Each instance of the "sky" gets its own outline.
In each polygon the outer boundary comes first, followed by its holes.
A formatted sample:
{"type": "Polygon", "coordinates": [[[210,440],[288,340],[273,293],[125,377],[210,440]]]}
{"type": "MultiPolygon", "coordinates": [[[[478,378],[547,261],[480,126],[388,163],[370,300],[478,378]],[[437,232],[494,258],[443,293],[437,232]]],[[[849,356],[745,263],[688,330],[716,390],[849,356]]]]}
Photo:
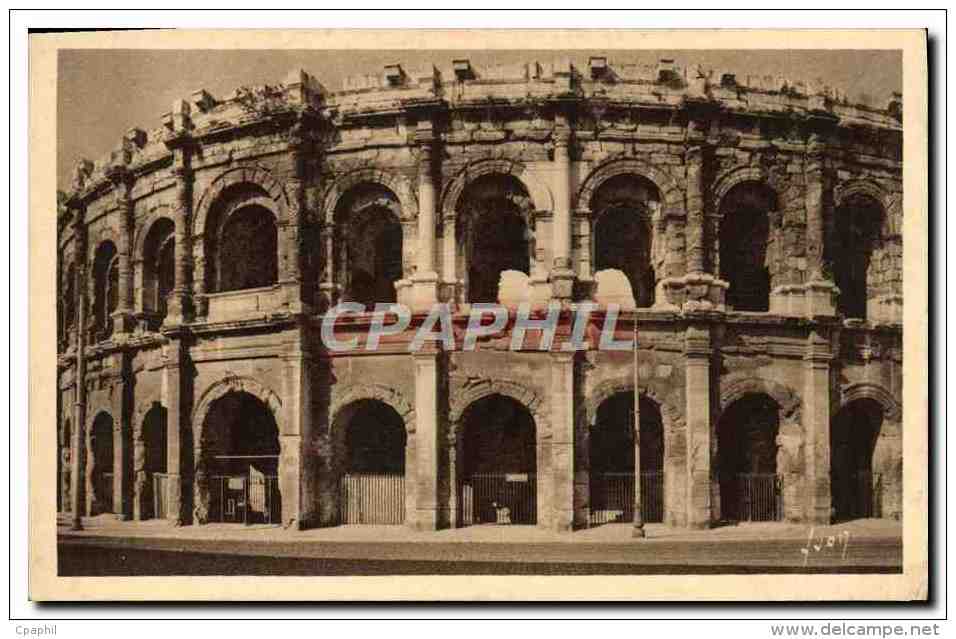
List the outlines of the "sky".
{"type": "Polygon", "coordinates": [[[739,78],[749,75],[778,75],[798,79],[819,79],[846,92],[850,100],[885,106],[892,92],[902,90],[902,61],[899,51],[828,50],[824,51],[788,50],[764,51],[651,50],[606,52],[598,50],[537,51],[445,50],[348,50],[65,50],[59,52],[57,122],[57,188],[68,190],[73,165],[81,158],[98,159],[116,147],[126,131],[134,126],[148,131],[159,126],[161,114],[170,110],[172,103],[203,87],[215,97],[224,97],[241,85],[278,84],[294,69],[301,68],[313,75],[330,91],[339,91],[346,75],[380,73],[385,64],[399,62],[407,69],[414,69],[430,62],[441,68],[449,67],[453,58],[469,58],[473,65],[512,64],[533,60],[548,61],[558,57],[570,57],[580,69],[585,66],[589,55],[607,55],[611,62],[652,64],[661,58],[673,58],[683,68],[700,64],[706,68],[736,72],[739,78]]]}

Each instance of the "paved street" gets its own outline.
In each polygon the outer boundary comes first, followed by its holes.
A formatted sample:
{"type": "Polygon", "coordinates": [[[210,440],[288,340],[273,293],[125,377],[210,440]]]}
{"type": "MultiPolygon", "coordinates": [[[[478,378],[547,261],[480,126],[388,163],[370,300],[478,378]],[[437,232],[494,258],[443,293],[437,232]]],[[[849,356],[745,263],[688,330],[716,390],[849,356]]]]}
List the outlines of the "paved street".
{"type": "Polygon", "coordinates": [[[535,531],[491,529],[475,531],[472,535],[496,533],[495,541],[442,541],[427,537],[395,542],[384,535],[379,540],[348,541],[349,530],[335,532],[339,539],[310,539],[309,534],[275,529],[260,531],[237,530],[228,538],[199,538],[193,530],[158,529],[150,536],[130,536],[88,531],[77,535],[61,529],[57,553],[60,575],[353,575],[420,574],[675,574],[843,572],[899,572],[902,562],[902,545],[898,536],[850,537],[846,548],[838,536],[830,546],[823,537],[808,547],[806,536],[799,538],[786,528],[763,527],[759,538],[738,532],[737,538],[717,531],[705,531],[672,538],[652,529],[657,536],[642,540],[627,539],[627,527],[599,531],[603,536],[580,537],[573,543],[552,541],[546,536],[534,541],[535,531]],[[271,532],[279,539],[263,538],[271,532]],[[508,534],[515,534],[514,541],[508,541],[508,534]]]}

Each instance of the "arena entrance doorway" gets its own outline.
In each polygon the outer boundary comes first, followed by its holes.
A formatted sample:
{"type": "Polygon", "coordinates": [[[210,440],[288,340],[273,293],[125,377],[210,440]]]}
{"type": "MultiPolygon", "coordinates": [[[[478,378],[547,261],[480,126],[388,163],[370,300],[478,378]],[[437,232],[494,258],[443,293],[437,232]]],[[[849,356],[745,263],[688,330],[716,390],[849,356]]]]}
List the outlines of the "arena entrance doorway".
{"type": "Polygon", "coordinates": [[[239,523],[279,523],[281,519],[281,498],[278,479],[279,445],[278,428],[271,410],[259,399],[247,392],[231,392],[217,399],[210,408],[203,430],[202,452],[209,481],[209,501],[208,520],[212,522],[239,523]]]}
{"type": "Polygon", "coordinates": [[[391,406],[381,401],[368,399],[357,402],[346,408],[347,414],[340,417],[337,425],[337,457],[342,463],[339,485],[339,519],[342,524],[392,525],[405,523],[405,487],[406,428],[402,418],[391,406]]]}
{"type": "Polygon", "coordinates": [[[660,411],[654,402],[642,397],[640,401],[640,426],[639,451],[635,451],[634,430],[634,393],[625,392],[613,395],[601,404],[589,437],[590,473],[590,505],[589,524],[593,526],[609,523],[633,522],[636,502],[635,453],[640,453],[640,490],[643,521],[649,523],[663,522],[664,503],[663,494],[663,429],[660,411]]]}
{"type": "Polygon", "coordinates": [[[779,406],[771,397],[761,394],[749,394],[730,404],[721,415],[718,425],[718,459],[721,513],[722,519],[733,521],[777,521],[783,518],[782,481],[777,469],[777,436],[779,429],[779,406]]]}
{"type": "Polygon", "coordinates": [[[873,472],[873,454],[882,425],[883,415],[882,407],[872,399],[858,399],[847,404],[834,416],[831,426],[831,482],[833,518],[836,522],[862,518],[881,517],[882,487],[882,475],[873,472]]]}
{"type": "Polygon", "coordinates": [[[531,413],[519,402],[511,398],[496,394],[477,400],[467,409],[463,419],[464,431],[460,439],[463,467],[463,477],[459,486],[459,521],[462,525],[485,524],[521,524],[532,525],[537,523],[536,446],[536,426],[531,413]]]}

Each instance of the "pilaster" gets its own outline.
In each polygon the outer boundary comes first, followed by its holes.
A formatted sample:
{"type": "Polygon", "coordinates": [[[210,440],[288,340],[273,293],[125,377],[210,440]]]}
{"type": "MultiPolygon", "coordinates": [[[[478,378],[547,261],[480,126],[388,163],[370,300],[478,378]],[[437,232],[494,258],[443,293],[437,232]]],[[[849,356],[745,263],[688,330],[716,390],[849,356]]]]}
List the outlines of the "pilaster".
{"type": "Polygon", "coordinates": [[[305,233],[308,220],[305,197],[306,169],[306,144],[305,123],[298,119],[289,130],[289,148],[292,166],[291,175],[286,181],[286,191],[288,195],[288,203],[285,219],[278,221],[278,235],[280,250],[280,259],[278,267],[278,283],[283,292],[284,303],[289,313],[297,314],[310,311],[304,288],[303,276],[305,264],[303,258],[305,233]]]}
{"type": "Polygon", "coordinates": [[[186,479],[191,473],[183,448],[183,434],[191,429],[189,407],[186,401],[188,394],[184,392],[182,370],[188,363],[188,353],[182,335],[167,335],[168,339],[166,366],[163,371],[163,382],[164,404],[167,410],[167,464],[166,473],[168,478],[167,489],[168,520],[174,525],[179,526],[186,522],[188,514],[182,495],[187,494],[186,479]]]}
{"type": "Polygon", "coordinates": [[[86,355],[85,351],[86,337],[86,315],[87,309],[86,296],[87,250],[84,209],[78,209],[75,216],[74,236],[76,244],[75,279],[74,291],[77,297],[75,301],[76,315],[75,327],[76,365],[74,384],[73,426],[71,446],[70,492],[71,502],[71,530],[82,530],[81,518],[86,506],[86,472],[87,460],[86,437],[86,355]]]}
{"type": "Polygon", "coordinates": [[[190,147],[185,142],[172,147],[173,157],[173,173],[176,179],[175,196],[176,209],[173,217],[174,227],[174,286],[168,297],[167,314],[163,322],[165,326],[177,326],[189,319],[191,312],[191,300],[189,283],[191,242],[192,198],[193,175],[190,164],[190,147]]]}
{"type": "Polygon", "coordinates": [[[416,511],[414,519],[407,524],[418,530],[437,530],[443,518],[440,512],[439,487],[440,457],[442,452],[440,444],[439,391],[439,363],[440,353],[433,350],[422,350],[413,354],[415,381],[415,437],[417,466],[409,478],[416,483],[416,511]]]}
{"type": "Polygon", "coordinates": [[[692,323],[687,327],[685,335],[686,423],[687,466],[686,470],[687,488],[687,526],[693,528],[708,528],[712,521],[712,506],[714,502],[712,472],[713,431],[711,421],[711,357],[712,353],[710,327],[703,323],[692,323]]]}
{"type": "Polygon", "coordinates": [[[565,532],[572,530],[574,523],[574,491],[576,471],[574,462],[575,426],[574,385],[575,353],[560,352],[551,354],[551,422],[551,447],[552,497],[550,526],[554,531],[565,532]]]}
{"type": "Polygon", "coordinates": [[[419,311],[427,311],[438,299],[438,275],[435,270],[435,238],[437,201],[435,179],[434,153],[436,141],[430,120],[419,122],[415,138],[419,146],[420,155],[419,168],[419,196],[417,269],[412,278],[412,308],[419,311]]]}
{"type": "MultiPolygon", "coordinates": [[[[834,315],[837,310],[839,291],[832,279],[832,267],[829,262],[832,258],[825,249],[830,239],[827,232],[828,222],[833,214],[828,204],[832,199],[832,190],[826,165],[825,145],[821,135],[813,132],[808,141],[804,167],[806,221],[807,281],[802,290],[806,312],[800,313],[798,308],[791,308],[788,314],[801,315],[805,314],[809,318],[834,315]]],[[[790,291],[792,295],[800,291],[790,291]]],[[[801,287],[790,287],[797,290],[801,287]]]]}
{"type": "Polygon", "coordinates": [[[282,423],[280,427],[280,443],[279,480],[281,499],[282,525],[302,529],[315,524],[318,518],[316,510],[317,484],[317,474],[316,461],[309,451],[309,443],[313,440],[312,413],[311,359],[303,326],[297,326],[290,332],[283,360],[283,380],[282,423]]]}
{"type": "Polygon", "coordinates": [[[572,300],[574,289],[575,273],[572,268],[571,251],[572,220],[571,209],[571,172],[570,149],[572,141],[572,131],[568,125],[566,116],[558,115],[553,137],[554,151],[553,185],[554,199],[554,212],[552,224],[553,234],[553,262],[550,276],[551,282],[551,298],[567,303],[572,300]]]}
{"type": "Polygon", "coordinates": [[[712,261],[708,259],[708,248],[711,244],[706,210],[709,194],[708,166],[712,151],[706,139],[705,122],[692,119],[688,124],[685,154],[686,188],[686,224],[685,228],[686,248],[686,275],[682,278],[670,278],[664,282],[656,306],[667,306],[671,299],[680,298],[679,289],[683,288],[683,305],[686,310],[693,311],[725,310],[726,292],[730,285],[711,272],[712,261]]]}
{"type": "Polygon", "coordinates": [[[823,329],[817,328],[809,332],[804,359],[805,381],[802,416],[804,436],[804,451],[806,487],[806,519],[809,524],[825,525],[830,523],[831,508],[830,459],[830,363],[832,359],[829,336],[823,329]]]}
{"type": "Polygon", "coordinates": [[[118,218],[117,232],[118,300],[116,309],[112,314],[114,337],[132,333],[135,327],[135,317],[133,311],[131,249],[132,241],[131,237],[133,208],[130,195],[132,178],[124,166],[113,165],[109,171],[109,177],[113,183],[114,195],[114,205],[118,218]]]}

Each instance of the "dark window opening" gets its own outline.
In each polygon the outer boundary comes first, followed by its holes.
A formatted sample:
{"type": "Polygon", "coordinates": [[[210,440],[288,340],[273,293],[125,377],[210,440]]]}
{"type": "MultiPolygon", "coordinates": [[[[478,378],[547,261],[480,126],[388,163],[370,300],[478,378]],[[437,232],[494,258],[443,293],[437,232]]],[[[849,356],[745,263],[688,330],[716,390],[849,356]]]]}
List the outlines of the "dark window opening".
{"type": "Polygon", "coordinates": [[[263,287],[274,285],[278,280],[277,231],[274,216],[269,210],[257,205],[251,205],[240,209],[230,215],[223,226],[218,247],[219,281],[218,292],[224,292],[263,287]]]}
{"type": "Polygon", "coordinates": [[[533,231],[528,225],[532,203],[522,183],[515,176],[495,173],[482,176],[470,183],[459,198],[458,208],[461,218],[455,229],[465,247],[464,255],[467,280],[467,300],[473,303],[497,303],[499,296],[499,286],[503,272],[510,270],[530,275],[534,248],[533,231]]]}
{"type": "Polygon", "coordinates": [[[871,259],[879,241],[883,218],[882,208],[876,202],[864,197],[856,197],[837,209],[835,216],[835,225],[833,258],[835,283],[840,290],[838,309],[848,318],[866,319],[869,290],[868,283],[871,259]]]}
{"type": "Polygon", "coordinates": [[[615,208],[606,211],[599,217],[595,225],[595,272],[607,269],[617,269],[624,273],[631,287],[636,306],[640,308],[653,306],[654,299],[655,276],[650,257],[650,230],[646,222],[641,220],[636,210],[615,208]]]}
{"type": "Polygon", "coordinates": [[[108,241],[99,246],[94,261],[94,293],[93,326],[96,339],[104,339],[112,333],[113,324],[112,315],[117,310],[119,299],[119,284],[118,257],[115,245],[108,241]]]}
{"type": "Polygon", "coordinates": [[[499,286],[501,275],[505,270],[515,270],[529,275],[530,270],[529,247],[526,226],[518,211],[507,202],[498,202],[489,209],[477,216],[468,274],[469,301],[473,303],[494,303],[498,301],[499,286]]]}
{"type": "Polygon", "coordinates": [[[403,277],[402,255],[403,251],[403,234],[401,225],[396,217],[386,208],[377,207],[371,211],[364,211],[365,222],[356,226],[352,232],[349,248],[351,269],[350,294],[351,299],[362,304],[371,309],[377,303],[393,303],[397,301],[395,283],[403,277]]]}
{"type": "Polygon", "coordinates": [[[155,222],[150,229],[143,248],[143,306],[145,311],[154,313],[164,319],[167,312],[167,297],[174,287],[175,255],[174,223],[166,217],[155,222]]]}
{"type": "Polygon", "coordinates": [[[744,184],[733,188],[721,203],[720,244],[720,277],[730,284],[725,302],[735,310],[765,312],[769,310],[769,298],[771,287],[771,277],[767,262],[767,252],[770,234],[770,229],[768,213],[774,209],[775,201],[773,193],[767,187],[744,184]]]}
{"type": "Polygon", "coordinates": [[[652,259],[653,216],[660,205],[660,195],[656,186],[644,177],[632,174],[621,174],[604,181],[595,192],[589,204],[594,221],[593,260],[595,272],[607,269],[618,269],[628,278],[636,307],[648,307],[653,306],[656,280],[652,259]]]}

